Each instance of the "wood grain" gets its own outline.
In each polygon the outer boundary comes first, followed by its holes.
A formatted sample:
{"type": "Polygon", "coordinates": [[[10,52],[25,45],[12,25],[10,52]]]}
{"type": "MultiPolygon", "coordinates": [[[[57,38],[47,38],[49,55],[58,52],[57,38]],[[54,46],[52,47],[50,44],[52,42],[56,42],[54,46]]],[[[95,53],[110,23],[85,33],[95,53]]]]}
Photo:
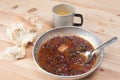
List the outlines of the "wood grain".
{"type": "MultiPolygon", "coordinates": [[[[83,15],[84,19],[84,23],[82,27],[81,28],[88,30],[92,32],[100,38],[103,42],[106,41],[114,36],[117,36],[119,40],[120,36],[120,15],[119,17],[120,11],[120,0],[23,0],[25,1],[17,0],[0,0],[0,6],[1,4],[0,11],[8,11],[12,12],[16,14],[34,14],[38,15],[43,19],[45,20],[46,25],[48,25],[52,26],[52,7],[57,4],[62,3],[68,3],[72,5],[76,8],[76,13],[80,13],[83,15]],[[36,8],[37,10],[30,13],[26,12],[31,9],[33,8],[36,8]],[[18,7],[13,9],[13,6],[16,6],[18,7]]],[[[44,80],[56,80],[46,75],[39,71],[37,67],[35,65],[32,58],[32,47],[28,48],[27,47],[25,59],[22,59],[15,62],[8,61],[4,60],[0,60],[0,80],[44,80]]],[[[105,49],[105,55],[103,61],[98,69],[91,75],[81,80],[119,80],[120,76],[120,67],[119,69],[120,63],[120,40],[117,41],[117,42],[106,48],[105,49]]],[[[2,52],[6,47],[13,46],[10,42],[2,40],[0,40],[0,52],[2,52]]],[[[6,36],[5,32],[6,28],[1,25],[0,26],[0,36],[1,38],[5,38],[6,36]]],[[[78,21],[77,19],[76,22],[78,21]]]]}

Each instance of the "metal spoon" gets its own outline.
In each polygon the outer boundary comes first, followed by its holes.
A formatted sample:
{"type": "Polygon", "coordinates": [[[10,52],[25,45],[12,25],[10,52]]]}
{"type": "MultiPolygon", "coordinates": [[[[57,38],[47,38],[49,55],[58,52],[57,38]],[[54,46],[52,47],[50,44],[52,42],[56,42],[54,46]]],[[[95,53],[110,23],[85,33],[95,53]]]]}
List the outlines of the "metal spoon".
{"type": "Polygon", "coordinates": [[[91,51],[87,51],[83,54],[87,57],[85,64],[90,62],[92,60],[93,56],[97,51],[98,50],[102,48],[106,47],[111,44],[115,42],[116,40],[117,42],[117,37],[113,37],[113,38],[109,40],[95,49],[96,50],[91,51]]]}

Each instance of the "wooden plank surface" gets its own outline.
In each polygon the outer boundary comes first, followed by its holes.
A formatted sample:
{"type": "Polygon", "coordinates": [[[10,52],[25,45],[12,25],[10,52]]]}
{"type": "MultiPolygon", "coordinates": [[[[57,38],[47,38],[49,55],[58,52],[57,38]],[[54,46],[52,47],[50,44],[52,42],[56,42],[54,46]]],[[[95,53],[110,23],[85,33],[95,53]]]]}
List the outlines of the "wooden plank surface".
{"type": "MultiPolygon", "coordinates": [[[[76,8],[76,13],[80,13],[83,15],[84,19],[84,23],[82,27],[83,28],[88,30],[92,32],[100,38],[103,42],[113,37],[113,36],[117,36],[118,38],[118,40],[120,37],[120,0],[0,0],[0,11],[9,11],[18,14],[34,14],[38,15],[45,20],[48,25],[52,26],[52,7],[57,4],[62,3],[68,3],[72,5],[76,8]],[[29,12],[31,8],[35,8],[37,10],[33,10],[33,12],[29,12]]],[[[32,47],[26,49],[26,55],[24,59],[19,60],[15,62],[13,62],[5,60],[0,60],[0,80],[44,80],[57,80],[47,76],[38,70],[38,69],[35,65],[32,58],[32,47]]],[[[105,49],[105,55],[103,61],[98,69],[92,75],[82,80],[119,80],[120,78],[120,51],[120,39],[118,41],[105,49]]],[[[6,48],[14,45],[6,41],[0,40],[0,52],[1,52],[6,48]]],[[[0,27],[0,37],[2,37],[6,36],[5,31],[6,30],[5,27],[1,26],[0,27]]]]}

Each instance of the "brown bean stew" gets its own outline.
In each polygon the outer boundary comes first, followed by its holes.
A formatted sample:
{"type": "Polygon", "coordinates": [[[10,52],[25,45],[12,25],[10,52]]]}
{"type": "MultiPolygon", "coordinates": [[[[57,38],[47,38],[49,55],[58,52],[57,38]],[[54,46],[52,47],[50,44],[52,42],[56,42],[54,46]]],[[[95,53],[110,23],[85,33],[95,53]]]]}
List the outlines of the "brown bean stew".
{"type": "Polygon", "coordinates": [[[63,37],[58,36],[56,37],[55,37],[51,39],[46,41],[40,48],[37,55],[37,61],[40,66],[45,70],[49,72],[54,74],[68,76],[72,75],[76,75],[84,73],[90,70],[94,65],[96,61],[97,57],[95,54],[91,62],[86,64],[80,64],[86,60],[86,57],[80,54],[83,52],[88,51],[89,51],[94,49],[92,45],[86,40],[82,38],[75,36],[61,36],[63,37]]]}

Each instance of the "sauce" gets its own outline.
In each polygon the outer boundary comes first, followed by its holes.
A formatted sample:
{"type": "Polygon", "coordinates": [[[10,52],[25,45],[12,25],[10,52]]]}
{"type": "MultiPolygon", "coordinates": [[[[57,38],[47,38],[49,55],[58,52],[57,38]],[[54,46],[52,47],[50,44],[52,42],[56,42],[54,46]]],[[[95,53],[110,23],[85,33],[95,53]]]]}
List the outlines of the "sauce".
{"type": "Polygon", "coordinates": [[[66,76],[82,74],[89,71],[94,65],[96,61],[97,57],[95,54],[93,57],[93,58],[90,63],[84,64],[80,64],[86,60],[86,57],[85,56],[80,53],[82,53],[86,51],[89,51],[94,49],[92,45],[86,40],[80,37],[76,36],[61,36],[63,37],[58,36],[56,37],[54,37],[48,40],[43,44],[41,45],[39,50],[37,54],[37,61],[39,65],[40,66],[45,70],[51,73],[58,75],[62,75],[66,76]]]}

